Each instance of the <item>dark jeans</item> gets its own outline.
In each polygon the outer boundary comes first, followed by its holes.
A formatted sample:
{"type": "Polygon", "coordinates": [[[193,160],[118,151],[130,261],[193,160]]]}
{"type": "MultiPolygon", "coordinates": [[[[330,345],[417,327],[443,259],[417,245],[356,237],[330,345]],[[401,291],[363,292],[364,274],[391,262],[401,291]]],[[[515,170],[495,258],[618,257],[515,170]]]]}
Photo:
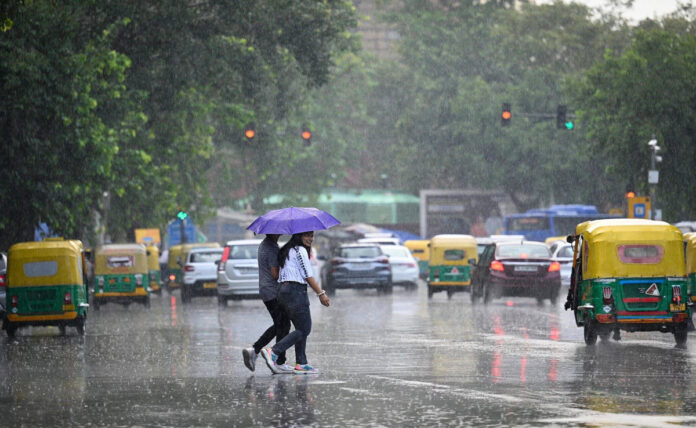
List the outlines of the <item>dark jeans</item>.
{"type": "Polygon", "coordinates": [[[278,299],[281,305],[286,311],[295,328],[295,330],[287,335],[273,346],[272,351],[277,355],[285,351],[292,346],[295,346],[296,364],[307,365],[307,360],[305,352],[307,336],[310,334],[312,324],[306,285],[298,283],[287,282],[282,284],[279,291],[278,299]]]}
{"type": "MultiPolygon", "coordinates": [[[[258,353],[275,337],[277,343],[289,333],[290,327],[290,321],[286,312],[277,299],[274,299],[264,302],[273,320],[273,325],[267,329],[253,345],[255,352],[258,353]]],[[[284,364],[286,360],[285,352],[276,355],[278,355],[277,363],[280,365],[284,364]]]]}

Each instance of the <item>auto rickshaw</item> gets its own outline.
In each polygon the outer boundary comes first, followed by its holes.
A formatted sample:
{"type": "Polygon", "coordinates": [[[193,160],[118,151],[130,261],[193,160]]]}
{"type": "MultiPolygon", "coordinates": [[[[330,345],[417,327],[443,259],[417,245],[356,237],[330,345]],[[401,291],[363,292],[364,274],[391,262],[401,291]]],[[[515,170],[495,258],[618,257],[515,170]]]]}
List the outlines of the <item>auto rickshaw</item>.
{"type": "Polygon", "coordinates": [[[203,243],[190,243],[175,245],[169,249],[168,260],[168,275],[167,290],[170,292],[181,287],[183,283],[183,273],[184,265],[188,252],[195,248],[220,248],[220,244],[216,242],[205,242],[203,243]]]}
{"type": "Polygon", "coordinates": [[[428,244],[429,244],[429,240],[409,240],[404,242],[404,246],[405,246],[410,250],[414,257],[418,260],[419,270],[419,274],[420,278],[426,278],[429,263],[430,251],[428,244]]]}
{"type": "Polygon", "coordinates": [[[440,291],[446,291],[449,299],[454,293],[460,291],[470,291],[472,273],[471,269],[478,259],[476,238],[469,235],[447,234],[434,236],[430,241],[429,246],[430,254],[427,280],[428,284],[428,298],[432,297],[433,293],[440,291]]]}
{"type": "Polygon", "coordinates": [[[3,320],[3,327],[9,337],[13,337],[18,328],[26,326],[58,326],[61,334],[64,335],[68,326],[75,327],[80,335],[85,335],[88,308],[87,275],[82,242],[78,240],[65,240],[61,238],[48,238],[43,241],[18,243],[11,246],[8,253],[7,286],[6,292],[7,310],[3,320]]]}
{"type": "Polygon", "coordinates": [[[620,339],[620,331],[657,331],[673,334],[678,346],[683,346],[687,339],[687,323],[691,316],[691,308],[688,303],[687,284],[682,233],[678,228],[665,222],[639,219],[608,219],[585,222],[577,225],[574,235],[567,238],[574,243],[573,269],[568,297],[565,308],[574,310],[576,325],[584,327],[584,340],[587,345],[595,345],[598,336],[607,341],[612,330],[616,341],[620,339]]]}
{"type": "Polygon", "coordinates": [[[95,269],[93,283],[93,290],[92,301],[96,311],[101,305],[110,302],[119,303],[127,306],[133,302],[143,303],[148,309],[150,305],[150,296],[148,284],[149,278],[148,263],[146,249],[143,244],[129,243],[125,244],[106,244],[97,248],[95,255],[95,269]]]}
{"type": "Polygon", "coordinates": [[[161,275],[159,261],[159,250],[157,246],[152,245],[146,247],[149,278],[149,285],[151,293],[161,294],[162,290],[161,283],[161,275]]]}

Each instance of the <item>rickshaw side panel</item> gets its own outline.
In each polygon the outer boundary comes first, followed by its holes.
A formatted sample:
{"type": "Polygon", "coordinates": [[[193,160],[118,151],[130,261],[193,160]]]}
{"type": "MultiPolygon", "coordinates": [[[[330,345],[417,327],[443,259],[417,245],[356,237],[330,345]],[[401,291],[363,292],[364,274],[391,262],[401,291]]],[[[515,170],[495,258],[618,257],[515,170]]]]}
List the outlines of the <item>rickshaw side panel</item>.
{"type": "Polygon", "coordinates": [[[469,263],[470,259],[478,260],[477,242],[474,237],[467,235],[435,235],[430,242],[430,254],[427,280],[430,293],[445,290],[450,292],[469,290],[471,284],[472,272],[469,263]]]}

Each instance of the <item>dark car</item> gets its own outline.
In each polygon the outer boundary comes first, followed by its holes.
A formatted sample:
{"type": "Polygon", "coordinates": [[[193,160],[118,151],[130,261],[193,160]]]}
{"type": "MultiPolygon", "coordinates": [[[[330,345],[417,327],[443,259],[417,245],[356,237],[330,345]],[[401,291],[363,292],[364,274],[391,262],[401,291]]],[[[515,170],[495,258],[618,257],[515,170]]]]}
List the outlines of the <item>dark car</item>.
{"type": "Polygon", "coordinates": [[[329,295],[333,295],[337,289],[360,288],[374,288],[381,292],[391,293],[392,289],[391,274],[389,259],[382,251],[379,245],[371,244],[345,244],[335,248],[331,259],[326,262],[323,278],[323,288],[329,295]]]}
{"type": "Polygon", "coordinates": [[[515,296],[534,297],[541,304],[544,299],[549,299],[552,304],[557,304],[561,285],[560,274],[560,264],[556,261],[552,260],[550,252],[544,243],[526,241],[524,242],[501,242],[489,244],[484,250],[480,257],[473,279],[472,300],[476,301],[482,297],[485,304],[496,298],[507,296],[515,296]]]}

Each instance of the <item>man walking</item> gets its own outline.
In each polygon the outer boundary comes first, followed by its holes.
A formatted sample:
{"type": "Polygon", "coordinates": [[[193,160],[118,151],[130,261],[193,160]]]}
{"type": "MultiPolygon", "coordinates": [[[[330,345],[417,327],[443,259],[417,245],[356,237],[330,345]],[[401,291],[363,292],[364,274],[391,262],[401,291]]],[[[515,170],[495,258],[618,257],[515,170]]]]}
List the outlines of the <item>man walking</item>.
{"type": "MultiPolygon", "coordinates": [[[[279,251],[278,240],[279,234],[267,234],[265,238],[261,243],[258,250],[259,290],[260,296],[273,320],[273,325],[266,330],[253,345],[251,348],[247,348],[242,351],[245,366],[251,370],[255,371],[255,363],[260,351],[275,337],[276,343],[288,334],[290,329],[290,321],[288,315],[278,302],[278,288],[279,266],[278,255],[279,251]]],[[[285,363],[285,352],[278,355],[276,363],[276,373],[293,373],[295,369],[285,363]]]]}

